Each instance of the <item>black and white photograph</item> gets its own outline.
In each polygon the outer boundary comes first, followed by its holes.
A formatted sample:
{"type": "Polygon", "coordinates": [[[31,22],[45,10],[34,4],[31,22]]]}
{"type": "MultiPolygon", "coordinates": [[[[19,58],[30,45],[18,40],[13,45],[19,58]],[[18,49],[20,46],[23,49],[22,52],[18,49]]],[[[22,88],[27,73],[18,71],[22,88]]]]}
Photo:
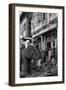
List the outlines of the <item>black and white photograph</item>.
{"type": "Polygon", "coordinates": [[[10,37],[10,50],[9,73],[9,79],[10,85],[17,85],[15,86],[22,85],[32,85],[47,84],[64,83],[64,7],[58,6],[54,6],[40,5],[22,4],[11,4],[10,9],[10,17],[13,17],[11,18],[10,19],[10,33],[9,31],[10,37]]]}
{"type": "Polygon", "coordinates": [[[19,12],[20,14],[20,32],[19,30],[20,34],[20,78],[35,77],[40,77],[57,76],[58,74],[58,69],[57,54],[57,50],[58,46],[57,39],[58,23],[58,14],[56,13],[47,13],[43,12],[45,13],[39,12],[19,12]]]}

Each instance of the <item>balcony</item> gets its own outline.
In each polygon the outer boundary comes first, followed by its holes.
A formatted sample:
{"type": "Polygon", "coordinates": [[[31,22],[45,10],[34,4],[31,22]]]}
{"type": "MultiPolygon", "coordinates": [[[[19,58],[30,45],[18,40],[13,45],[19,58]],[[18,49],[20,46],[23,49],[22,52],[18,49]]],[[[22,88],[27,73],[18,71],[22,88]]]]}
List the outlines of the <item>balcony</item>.
{"type": "Polygon", "coordinates": [[[54,13],[50,15],[48,15],[48,17],[43,20],[39,23],[35,25],[32,29],[31,32],[32,30],[31,34],[32,32],[32,36],[35,32],[39,31],[40,33],[43,27],[45,29],[43,29],[44,31],[47,27],[48,29],[48,25],[51,24],[50,27],[56,24],[57,23],[53,20],[57,19],[58,15],[54,13]],[[50,22],[54,21],[53,22],[53,23],[50,22]]]}
{"type": "Polygon", "coordinates": [[[30,33],[33,33],[41,28],[47,24],[48,24],[48,20],[46,19],[44,20],[33,27],[31,31],[33,31],[30,33]]]}

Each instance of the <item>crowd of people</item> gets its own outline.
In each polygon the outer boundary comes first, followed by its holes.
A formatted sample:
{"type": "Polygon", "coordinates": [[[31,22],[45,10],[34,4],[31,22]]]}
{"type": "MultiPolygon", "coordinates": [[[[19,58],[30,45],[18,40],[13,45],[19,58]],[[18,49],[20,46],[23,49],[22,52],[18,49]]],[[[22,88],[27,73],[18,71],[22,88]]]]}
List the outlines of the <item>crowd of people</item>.
{"type": "MultiPolygon", "coordinates": [[[[38,46],[35,46],[32,42],[32,40],[26,40],[25,43],[22,39],[22,43],[20,49],[20,77],[26,77],[28,75],[32,74],[32,69],[34,69],[38,71],[41,71],[39,70],[43,69],[43,72],[48,73],[52,72],[52,76],[53,74],[56,75],[57,73],[57,58],[56,54],[57,56],[56,49],[55,48],[51,49],[48,48],[44,51],[40,51],[38,46]],[[49,55],[48,57],[48,53],[50,53],[49,55]],[[55,69],[55,71],[53,70],[55,69]],[[54,69],[53,68],[54,66],[54,69]]],[[[48,75],[50,74],[45,74],[48,75]]]]}

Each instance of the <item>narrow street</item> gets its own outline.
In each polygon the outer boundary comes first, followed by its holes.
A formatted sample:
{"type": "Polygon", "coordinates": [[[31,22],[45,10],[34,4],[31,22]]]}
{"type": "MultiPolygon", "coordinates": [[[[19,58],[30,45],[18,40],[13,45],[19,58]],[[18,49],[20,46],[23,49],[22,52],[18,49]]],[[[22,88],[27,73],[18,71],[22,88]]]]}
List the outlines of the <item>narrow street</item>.
{"type": "Polygon", "coordinates": [[[58,74],[57,58],[57,34],[58,18],[58,14],[56,13],[47,13],[31,12],[22,12],[20,15],[20,52],[21,50],[20,57],[21,58],[20,61],[21,59],[20,66],[21,67],[20,74],[21,79],[23,77],[21,76],[26,77],[37,77],[52,76],[57,76],[58,74]],[[40,63],[37,61],[41,61],[41,65],[40,65],[36,63],[40,63]],[[31,63],[32,61],[32,65],[31,67],[31,63]],[[22,64],[23,61],[23,66],[22,64]]]}
{"type": "Polygon", "coordinates": [[[27,77],[39,77],[52,76],[57,76],[57,71],[58,73],[57,69],[57,65],[52,65],[51,67],[51,63],[49,64],[47,65],[49,66],[47,66],[43,64],[43,66],[42,67],[38,67],[33,69],[31,69],[31,73],[26,76],[27,77]]]}

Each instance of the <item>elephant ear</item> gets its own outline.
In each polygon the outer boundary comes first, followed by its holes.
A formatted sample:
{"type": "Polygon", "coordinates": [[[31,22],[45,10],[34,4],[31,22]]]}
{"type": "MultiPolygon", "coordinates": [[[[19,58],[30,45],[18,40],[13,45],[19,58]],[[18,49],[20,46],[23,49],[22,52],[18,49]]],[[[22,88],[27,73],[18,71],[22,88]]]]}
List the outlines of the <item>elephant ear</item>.
{"type": "Polygon", "coordinates": [[[27,47],[27,49],[28,55],[30,59],[36,59],[36,54],[37,56],[36,51],[36,50],[34,46],[31,45],[27,47]]]}

